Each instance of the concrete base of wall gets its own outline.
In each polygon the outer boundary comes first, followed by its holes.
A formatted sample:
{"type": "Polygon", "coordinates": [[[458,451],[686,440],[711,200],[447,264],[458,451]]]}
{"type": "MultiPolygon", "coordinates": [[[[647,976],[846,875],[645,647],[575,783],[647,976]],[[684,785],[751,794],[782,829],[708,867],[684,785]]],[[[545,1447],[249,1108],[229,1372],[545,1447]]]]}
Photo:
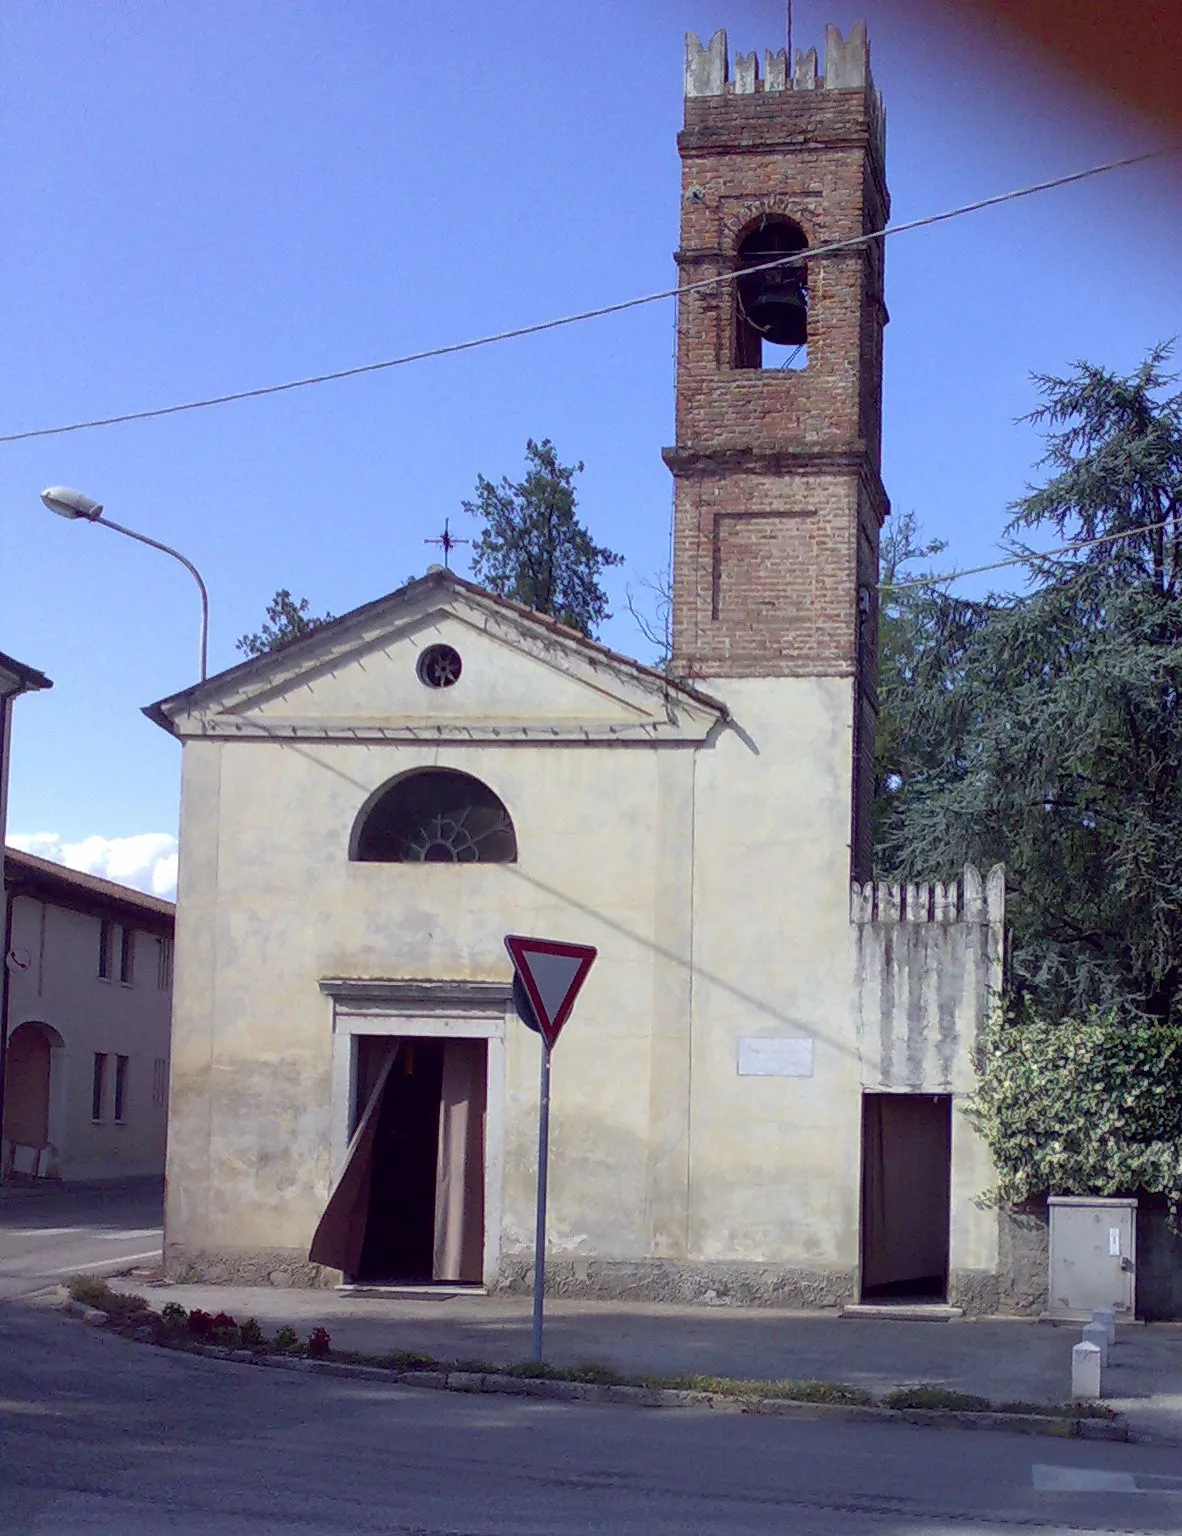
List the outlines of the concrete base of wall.
{"type": "MultiPolygon", "coordinates": [[[[800,1269],[740,1263],[657,1260],[616,1260],[548,1258],[546,1268],[546,1294],[576,1298],[780,1307],[806,1309],[837,1308],[856,1299],[856,1272],[842,1269],[800,1269]]],[[[503,1258],[498,1290],[521,1293],[533,1289],[532,1254],[503,1258]]]]}
{"type": "Polygon", "coordinates": [[[949,1275],[947,1304],[961,1309],[966,1317],[983,1317],[997,1314],[999,1310],[999,1300],[1002,1277],[990,1270],[952,1270],[949,1275]]]}
{"type": "Polygon", "coordinates": [[[1038,1316],[1046,1311],[1049,1271],[1049,1231],[1047,1209],[1044,1200],[1020,1207],[1001,1207],[998,1212],[999,1232],[999,1287],[998,1310],[1008,1314],[1038,1316]]]}
{"type": "Polygon", "coordinates": [[[256,1250],[202,1250],[169,1243],[165,1248],[164,1267],[166,1278],[175,1283],[194,1283],[260,1286],[270,1285],[279,1288],[331,1288],[340,1283],[341,1271],[308,1262],[306,1250],[280,1249],[256,1250]]]}

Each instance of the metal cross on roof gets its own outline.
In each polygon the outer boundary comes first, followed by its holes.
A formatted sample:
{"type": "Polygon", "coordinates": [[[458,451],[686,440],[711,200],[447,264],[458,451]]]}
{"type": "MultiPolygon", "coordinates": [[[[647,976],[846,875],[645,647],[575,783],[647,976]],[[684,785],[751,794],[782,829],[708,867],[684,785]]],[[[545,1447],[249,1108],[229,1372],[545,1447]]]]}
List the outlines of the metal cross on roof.
{"type": "Polygon", "coordinates": [[[445,518],[444,528],[441,536],[433,539],[425,539],[424,543],[439,547],[443,550],[444,564],[445,568],[449,568],[449,559],[450,553],[456,546],[469,544],[471,541],[450,534],[449,518],[445,518]]]}

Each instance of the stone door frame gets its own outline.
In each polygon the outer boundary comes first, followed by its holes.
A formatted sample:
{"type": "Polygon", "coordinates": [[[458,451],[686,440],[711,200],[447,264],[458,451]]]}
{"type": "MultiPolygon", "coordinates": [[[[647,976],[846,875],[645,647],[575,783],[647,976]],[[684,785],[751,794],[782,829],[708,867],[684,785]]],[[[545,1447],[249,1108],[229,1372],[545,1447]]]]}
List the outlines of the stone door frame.
{"type": "Polygon", "coordinates": [[[318,985],[333,1000],[330,1147],[333,1182],[339,1177],[349,1143],[351,1108],[355,1099],[359,1036],[443,1039],[481,1039],[487,1042],[486,1108],[485,1112],[483,1284],[490,1290],[496,1286],[500,1268],[505,1149],[506,1041],[508,1019],[512,1012],[512,989],[509,983],[438,980],[422,981],[364,978],[324,978],[318,985]]]}

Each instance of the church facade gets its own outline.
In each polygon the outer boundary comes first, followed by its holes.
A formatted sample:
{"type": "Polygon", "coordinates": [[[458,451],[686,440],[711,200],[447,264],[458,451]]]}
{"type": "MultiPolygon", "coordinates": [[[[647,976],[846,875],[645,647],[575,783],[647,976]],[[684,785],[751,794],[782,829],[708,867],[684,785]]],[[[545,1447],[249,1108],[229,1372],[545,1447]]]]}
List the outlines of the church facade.
{"type": "Polygon", "coordinates": [[[276,652],[232,669],[147,711],[184,744],[165,1250],[170,1273],[284,1284],[527,1284],[531,1268],[540,1043],[514,1013],[506,933],[596,944],[600,955],[553,1056],[548,1280],[566,1293],[826,1305],[904,1296],[992,1311],[1000,1302],[998,1216],[980,1205],[990,1160],[957,1104],[972,1087],[971,1045],[1003,960],[1004,877],[967,871],[950,885],[887,887],[870,880],[877,546],[888,504],[879,473],[886,186],[883,118],[861,26],[845,39],[829,28],[823,74],[814,53],[728,57],[725,35],[687,40],[676,437],[664,457],[675,479],[672,666],[655,672],[440,569],[276,652]]]}

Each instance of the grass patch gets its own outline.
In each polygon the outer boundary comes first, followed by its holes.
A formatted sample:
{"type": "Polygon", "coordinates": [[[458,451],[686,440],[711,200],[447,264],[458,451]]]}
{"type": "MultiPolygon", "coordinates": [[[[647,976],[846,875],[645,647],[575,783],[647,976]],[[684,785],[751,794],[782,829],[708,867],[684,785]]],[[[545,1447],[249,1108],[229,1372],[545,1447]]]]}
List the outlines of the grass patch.
{"type": "Polygon", "coordinates": [[[702,1375],[676,1378],[648,1377],[646,1384],[654,1387],[694,1391],[735,1398],[772,1399],[851,1406],[865,1406],[874,1403],[871,1394],[863,1389],[848,1384],[818,1381],[785,1381],[751,1380],[702,1375]]]}
{"type": "Polygon", "coordinates": [[[505,1368],[502,1374],[523,1379],[560,1379],[560,1369],[542,1362],[527,1361],[512,1364],[505,1368]]]}
{"type": "Polygon", "coordinates": [[[761,1388],[760,1395],[772,1398],[780,1398],[809,1403],[824,1403],[849,1406],[867,1406],[873,1404],[873,1397],[867,1390],[847,1384],[818,1381],[803,1381],[799,1382],[774,1382],[756,1384],[761,1388]]]}
{"type": "Polygon", "coordinates": [[[77,1274],[66,1278],[64,1283],[69,1294],[73,1300],[106,1313],[108,1317],[121,1322],[144,1321],[148,1315],[154,1315],[148,1302],[143,1297],[133,1293],[116,1292],[104,1279],[91,1275],[77,1274]]]}
{"type": "Polygon", "coordinates": [[[994,1405],[994,1411],[1006,1414],[1025,1414],[1046,1416],[1058,1418],[1087,1418],[1114,1419],[1118,1416],[1112,1408],[1103,1403],[1088,1401],[1059,1404],[1051,1404],[1020,1401],[1008,1401],[994,1405]]]}
{"type": "Polygon", "coordinates": [[[411,1350],[395,1349],[375,1358],[376,1362],[388,1369],[400,1371],[433,1371],[439,1369],[439,1361],[429,1355],[411,1350]]]}
{"type": "Polygon", "coordinates": [[[74,1274],[65,1278],[63,1283],[72,1299],[84,1305],[102,1308],[113,1299],[116,1294],[105,1280],[97,1276],[86,1274],[74,1274]]]}
{"type": "Polygon", "coordinates": [[[574,1382],[596,1385],[617,1385],[640,1386],[644,1383],[638,1378],[628,1377],[609,1367],[592,1362],[585,1362],[561,1369],[556,1378],[574,1382]]]}
{"type": "Polygon", "coordinates": [[[993,1406],[989,1399],[975,1394],[967,1393],[928,1384],[921,1384],[915,1387],[899,1388],[887,1394],[882,1400],[883,1406],[893,1409],[945,1410],[974,1412],[991,1411],[993,1406]]]}

